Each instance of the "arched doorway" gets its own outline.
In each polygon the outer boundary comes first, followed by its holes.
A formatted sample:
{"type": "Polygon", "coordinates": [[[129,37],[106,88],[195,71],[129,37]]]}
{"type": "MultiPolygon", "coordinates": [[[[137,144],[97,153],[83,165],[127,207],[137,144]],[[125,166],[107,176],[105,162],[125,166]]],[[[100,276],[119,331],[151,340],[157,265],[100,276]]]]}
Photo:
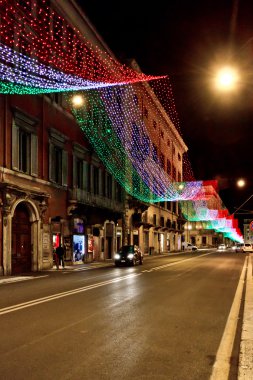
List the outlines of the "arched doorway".
{"type": "Polygon", "coordinates": [[[19,274],[31,271],[31,264],[32,266],[31,257],[31,226],[28,208],[26,206],[23,202],[17,205],[12,221],[12,274],[19,274]]]}

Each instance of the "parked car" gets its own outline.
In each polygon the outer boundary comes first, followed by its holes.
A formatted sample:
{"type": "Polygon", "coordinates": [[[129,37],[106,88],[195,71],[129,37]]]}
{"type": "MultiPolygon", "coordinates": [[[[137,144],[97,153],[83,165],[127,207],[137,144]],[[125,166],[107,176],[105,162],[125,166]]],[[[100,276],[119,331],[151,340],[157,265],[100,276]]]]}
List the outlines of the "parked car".
{"type": "Polygon", "coordinates": [[[250,243],[247,243],[243,244],[242,248],[242,252],[252,252],[253,251],[252,246],[250,243]]]}
{"type": "Polygon", "coordinates": [[[137,264],[142,265],[143,263],[143,254],[139,247],[136,245],[126,245],[121,247],[119,251],[115,254],[114,258],[115,266],[124,265],[131,265],[133,266],[137,264]]]}
{"type": "Polygon", "coordinates": [[[221,243],[218,247],[218,250],[221,251],[226,250],[226,245],[222,243],[222,245],[221,243]]]}
{"type": "Polygon", "coordinates": [[[192,244],[187,242],[183,242],[182,245],[183,249],[186,250],[196,251],[198,249],[197,246],[196,246],[192,244]]]}

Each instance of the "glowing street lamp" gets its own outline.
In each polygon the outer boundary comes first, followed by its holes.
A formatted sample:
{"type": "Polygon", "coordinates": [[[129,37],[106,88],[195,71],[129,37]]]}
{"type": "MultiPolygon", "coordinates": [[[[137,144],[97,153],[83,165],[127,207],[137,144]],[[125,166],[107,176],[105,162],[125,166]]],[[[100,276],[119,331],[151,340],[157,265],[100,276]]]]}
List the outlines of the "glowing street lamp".
{"type": "Polygon", "coordinates": [[[243,188],[246,184],[245,180],[244,179],[240,179],[237,181],[237,185],[239,188],[243,188]]]}
{"type": "Polygon", "coordinates": [[[238,72],[235,68],[227,66],[218,70],[218,71],[215,77],[215,85],[218,90],[225,92],[230,91],[236,89],[239,81],[239,76],[238,72]]]}
{"type": "Polygon", "coordinates": [[[75,108],[78,108],[83,106],[85,102],[84,96],[80,95],[81,94],[77,94],[73,96],[72,99],[72,103],[75,108]]]}

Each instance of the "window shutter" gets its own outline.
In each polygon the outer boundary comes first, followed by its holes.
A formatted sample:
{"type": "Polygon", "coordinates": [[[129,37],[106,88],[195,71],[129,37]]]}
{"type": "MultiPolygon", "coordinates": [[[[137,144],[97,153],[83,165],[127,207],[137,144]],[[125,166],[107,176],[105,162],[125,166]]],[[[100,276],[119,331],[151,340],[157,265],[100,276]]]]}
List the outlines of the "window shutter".
{"type": "Polygon", "coordinates": [[[34,176],[38,176],[38,139],[37,135],[33,134],[31,134],[31,175],[34,176]]]}
{"type": "Polygon", "coordinates": [[[17,126],[16,125],[14,120],[13,119],[12,126],[12,168],[15,170],[19,170],[19,127],[17,126]]]}
{"type": "Polygon", "coordinates": [[[64,186],[68,186],[68,152],[63,150],[62,153],[62,185],[64,186]]]}

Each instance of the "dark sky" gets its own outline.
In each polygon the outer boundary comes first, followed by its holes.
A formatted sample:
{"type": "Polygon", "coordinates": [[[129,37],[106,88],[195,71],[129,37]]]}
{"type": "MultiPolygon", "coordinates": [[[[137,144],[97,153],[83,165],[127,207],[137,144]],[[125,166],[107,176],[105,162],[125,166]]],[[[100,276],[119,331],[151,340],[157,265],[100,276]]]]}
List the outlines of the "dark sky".
{"type": "Polygon", "coordinates": [[[78,1],[96,29],[119,59],[135,58],[144,73],[155,75],[169,75],[171,82],[183,137],[189,149],[189,157],[196,180],[218,179],[221,198],[232,213],[253,191],[252,155],[253,149],[253,0],[215,0],[195,1],[173,0],[152,2],[149,6],[147,1],[92,0],[78,1]],[[223,95],[211,91],[210,80],[214,66],[225,62],[235,62],[242,72],[242,86],[236,93],[223,95]],[[244,177],[247,181],[247,187],[239,191],[234,184],[239,177],[244,177]]]}

